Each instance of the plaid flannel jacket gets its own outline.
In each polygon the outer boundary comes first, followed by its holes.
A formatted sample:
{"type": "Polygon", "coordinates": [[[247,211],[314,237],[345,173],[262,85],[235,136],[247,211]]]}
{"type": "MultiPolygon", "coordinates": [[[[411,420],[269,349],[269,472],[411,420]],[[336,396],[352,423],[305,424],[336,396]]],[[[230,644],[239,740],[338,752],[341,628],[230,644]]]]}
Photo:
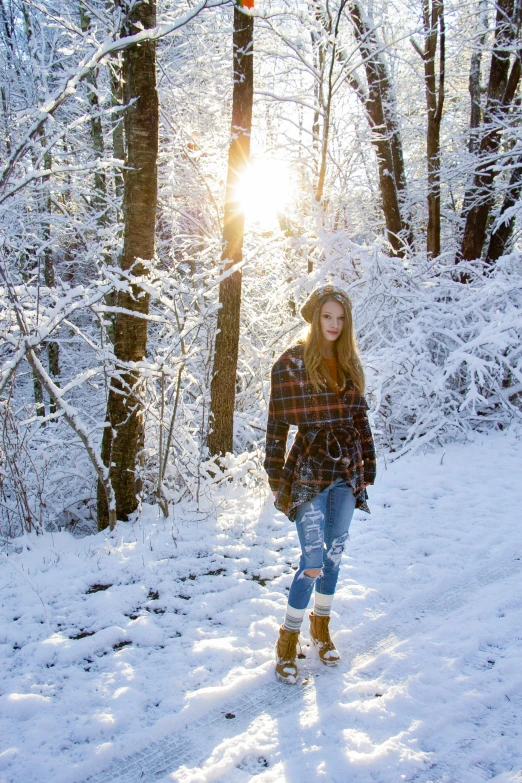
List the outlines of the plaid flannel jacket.
{"type": "Polygon", "coordinates": [[[373,439],[367,416],[368,406],[364,397],[357,393],[349,379],[345,391],[338,396],[327,387],[318,393],[311,384],[304,362],[304,345],[299,343],[286,350],[272,366],[271,387],[266,436],[266,452],[264,464],[271,489],[279,493],[275,506],[294,521],[297,506],[313,498],[340,477],[344,478],[352,487],[357,499],[357,507],[369,512],[364,484],[374,484],[376,472],[376,463],[373,439]],[[299,427],[293,445],[285,461],[286,444],[290,424],[299,427]]]}

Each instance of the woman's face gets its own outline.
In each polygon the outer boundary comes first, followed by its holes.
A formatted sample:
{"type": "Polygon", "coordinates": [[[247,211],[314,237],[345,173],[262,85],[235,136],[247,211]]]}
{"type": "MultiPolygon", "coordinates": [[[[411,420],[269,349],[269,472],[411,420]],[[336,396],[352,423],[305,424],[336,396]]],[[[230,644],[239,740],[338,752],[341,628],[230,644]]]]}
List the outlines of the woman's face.
{"type": "Polygon", "coordinates": [[[321,306],[320,321],[321,331],[324,339],[329,342],[333,342],[338,339],[344,327],[345,317],[345,312],[344,308],[340,302],[333,300],[325,303],[321,306]]]}

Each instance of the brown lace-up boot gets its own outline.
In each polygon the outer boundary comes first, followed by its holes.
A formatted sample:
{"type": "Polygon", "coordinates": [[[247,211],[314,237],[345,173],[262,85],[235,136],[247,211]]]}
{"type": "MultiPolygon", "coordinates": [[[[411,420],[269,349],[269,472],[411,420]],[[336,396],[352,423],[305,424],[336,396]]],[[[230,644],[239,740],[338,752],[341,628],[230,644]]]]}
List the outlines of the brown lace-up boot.
{"type": "Polygon", "coordinates": [[[278,640],[276,644],[276,666],[275,671],[276,679],[287,684],[294,684],[297,682],[298,670],[296,664],[297,648],[299,633],[298,631],[289,631],[281,626],[278,640]]]}
{"type": "Polygon", "coordinates": [[[336,665],[342,659],[330,637],[329,626],[330,616],[316,616],[313,611],[310,614],[310,637],[313,644],[317,646],[320,659],[325,665],[330,666],[336,665]]]}

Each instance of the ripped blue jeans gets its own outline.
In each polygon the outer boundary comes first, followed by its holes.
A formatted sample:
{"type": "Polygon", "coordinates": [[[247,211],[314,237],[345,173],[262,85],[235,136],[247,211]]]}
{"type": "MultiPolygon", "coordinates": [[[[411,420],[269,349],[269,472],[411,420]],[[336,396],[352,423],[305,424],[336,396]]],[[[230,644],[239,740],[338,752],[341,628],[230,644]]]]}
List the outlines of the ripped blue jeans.
{"type": "Polygon", "coordinates": [[[291,607],[306,610],[315,584],[317,591],[324,595],[334,595],[336,587],[341,559],[355,507],[356,500],[351,488],[343,479],[339,479],[311,500],[298,506],[297,511],[296,524],[302,552],[298,569],[295,574],[289,593],[288,602],[291,607]],[[304,571],[322,569],[317,578],[307,576],[304,571]]]}

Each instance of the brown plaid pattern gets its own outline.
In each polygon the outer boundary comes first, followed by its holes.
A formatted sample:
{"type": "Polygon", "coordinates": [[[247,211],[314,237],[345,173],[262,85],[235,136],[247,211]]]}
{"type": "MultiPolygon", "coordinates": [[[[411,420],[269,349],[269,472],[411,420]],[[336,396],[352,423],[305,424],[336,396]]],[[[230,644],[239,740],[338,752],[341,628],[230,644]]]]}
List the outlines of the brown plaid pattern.
{"type": "Polygon", "coordinates": [[[344,478],[352,487],[357,498],[357,507],[369,512],[364,484],[374,484],[376,472],[376,461],[373,439],[367,416],[368,406],[364,397],[357,393],[349,380],[346,390],[338,396],[328,388],[318,393],[311,384],[304,362],[304,344],[296,344],[285,351],[273,365],[271,377],[271,389],[266,436],[266,452],[264,466],[268,476],[271,489],[278,492],[276,507],[291,519],[295,519],[297,506],[310,500],[340,477],[344,478]],[[285,461],[287,437],[290,425],[296,425],[298,429],[293,445],[285,461]]]}

